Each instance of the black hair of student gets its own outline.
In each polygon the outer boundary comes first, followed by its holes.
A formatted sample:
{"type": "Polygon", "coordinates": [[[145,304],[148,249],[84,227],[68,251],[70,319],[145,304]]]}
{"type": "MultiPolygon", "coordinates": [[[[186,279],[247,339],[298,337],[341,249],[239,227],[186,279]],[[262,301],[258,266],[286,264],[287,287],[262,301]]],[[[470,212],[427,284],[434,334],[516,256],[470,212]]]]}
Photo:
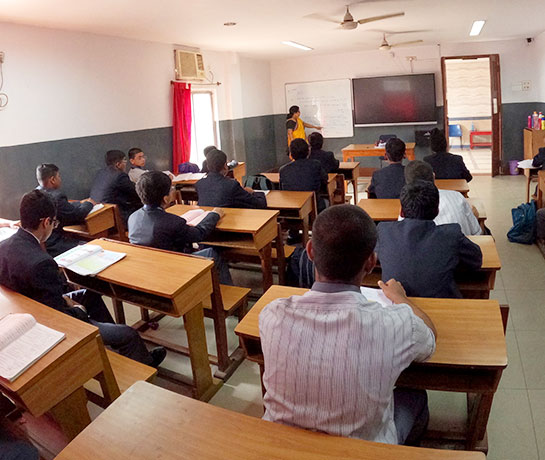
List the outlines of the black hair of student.
{"type": "Polygon", "coordinates": [[[432,220],[437,217],[439,209],[439,193],[437,187],[429,181],[417,180],[404,186],[401,191],[400,196],[401,205],[404,217],[409,218],[423,220],[432,220]]]}
{"type": "Polygon", "coordinates": [[[361,271],[366,261],[373,253],[377,240],[377,234],[376,225],[367,213],[357,206],[351,205],[336,205],[328,208],[318,215],[313,225],[312,232],[312,241],[315,267],[320,274],[331,281],[350,281],[361,271]]]}
{"type": "Polygon", "coordinates": [[[217,148],[217,147],[213,145],[211,145],[206,147],[205,147],[203,151],[205,158],[208,158],[208,154],[213,151],[218,149],[217,148]]]}
{"type": "Polygon", "coordinates": [[[387,141],[385,148],[386,155],[390,161],[394,162],[398,162],[402,161],[403,157],[405,156],[405,152],[406,148],[405,143],[401,139],[397,138],[392,138],[387,141]]]}
{"type": "Polygon", "coordinates": [[[54,177],[59,173],[59,169],[56,165],[52,164],[40,164],[36,169],[36,178],[40,185],[42,185],[49,179],[54,177]]]}
{"type": "Polygon", "coordinates": [[[207,157],[207,164],[209,172],[214,172],[218,173],[222,171],[227,162],[227,155],[222,151],[217,149],[210,152],[207,157]]]}
{"type": "Polygon", "coordinates": [[[430,182],[434,184],[434,176],[432,167],[429,163],[419,160],[415,160],[408,163],[404,171],[405,181],[407,185],[417,180],[421,180],[430,182]]]}
{"type": "Polygon", "coordinates": [[[38,228],[41,220],[45,218],[50,218],[52,219],[56,217],[56,207],[54,201],[45,193],[39,190],[34,190],[23,195],[20,205],[20,224],[23,229],[34,230],[38,228]]]}
{"type": "Polygon", "coordinates": [[[129,160],[134,158],[138,153],[142,152],[142,149],[135,147],[136,148],[131,148],[128,152],[128,156],[129,160]]]}
{"type": "Polygon", "coordinates": [[[299,106],[294,105],[290,107],[289,112],[287,115],[287,119],[293,118],[291,117],[296,113],[300,111],[300,110],[299,106]]]}
{"type": "Polygon", "coordinates": [[[172,182],[169,176],[160,171],[150,171],[141,175],[136,184],[136,191],[143,204],[153,206],[160,206],[162,203],[163,197],[169,195],[172,183],[172,182]]]}
{"type": "Polygon", "coordinates": [[[322,148],[324,139],[323,138],[322,134],[318,132],[314,132],[309,135],[308,140],[312,150],[318,150],[322,148]]]}
{"type": "Polygon", "coordinates": [[[430,133],[430,144],[432,152],[445,152],[447,148],[447,141],[445,136],[443,132],[437,128],[434,128],[430,133]]]}
{"type": "Polygon", "coordinates": [[[300,138],[296,138],[291,142],[289,147],[291,156],[294,160],[303,159],[308,157],[309,153],[309,146],[305,140],[300,138]]]}
{"type": "Polygon", "coordinates": [[[110,150],[106,152],[105,159],[106,165],[110,166],[114,166],[117,163],[121,161],[125,158],[125,153],[119,150],[110,150]]]}

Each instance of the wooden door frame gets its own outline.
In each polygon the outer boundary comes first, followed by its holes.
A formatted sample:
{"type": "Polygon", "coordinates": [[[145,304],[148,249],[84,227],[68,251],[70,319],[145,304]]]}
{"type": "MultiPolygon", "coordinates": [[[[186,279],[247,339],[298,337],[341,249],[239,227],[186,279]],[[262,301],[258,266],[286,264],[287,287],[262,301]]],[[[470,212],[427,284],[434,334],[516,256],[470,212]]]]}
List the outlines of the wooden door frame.
{"type": "Polygon", "coordinates": [[[491,108],[492,138],[492,159],[491,170],[492,176],[500,174],[503,156],[502,145],[502,113],[501,90],[500,57],[499,54],[490,54],[471,55],[457,56],[441,56],[442,89],[444,109],[444,113],[443,117],[445,136],[449,144],[448,117],[448,103],[446,95],[446,65],[445,63],[447,59],[472,60],[482,58],[488,58],[490,66],[491,108]]]}

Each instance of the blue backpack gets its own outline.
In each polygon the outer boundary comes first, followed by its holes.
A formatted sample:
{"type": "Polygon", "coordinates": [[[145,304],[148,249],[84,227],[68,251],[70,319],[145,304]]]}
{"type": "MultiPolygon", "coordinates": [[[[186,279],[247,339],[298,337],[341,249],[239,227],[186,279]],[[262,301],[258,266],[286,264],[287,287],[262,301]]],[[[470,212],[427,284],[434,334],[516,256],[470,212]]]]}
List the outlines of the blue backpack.
{"type": "Polygon", "coordinates": [[[509,241],[524,244],[534,244],[536,237],[536,210],[537,208],[536,203],[533,199],[530,203],[524,203],[515,208],[512,209],[512,213],[513,227],[508,231],[507,236],[509,241]]]}

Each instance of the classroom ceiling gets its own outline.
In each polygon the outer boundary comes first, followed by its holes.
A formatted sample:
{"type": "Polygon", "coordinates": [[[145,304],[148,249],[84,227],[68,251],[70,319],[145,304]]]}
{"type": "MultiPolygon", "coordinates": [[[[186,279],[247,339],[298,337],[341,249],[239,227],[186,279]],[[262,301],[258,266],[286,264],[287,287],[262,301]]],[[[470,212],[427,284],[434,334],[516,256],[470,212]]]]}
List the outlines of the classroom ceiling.
{"type": "Polygon", "coordinates": [[[405,11],[405,16],[359,25],[355,30],[343,30],[337,25],[318,17],[336,18],[340,22],[344,16],[346,0],[161,0],[155,2],[144,0],[0,0],[0,21],[167,43],[199,47],[203,49],[236,51],[249,56],[271,59],[338,52],[377,49],[381,43],[383,31],[404,33],[386,36],[391,45],[402,41],[423,40],[419,45],[455,42],[482,41],[532,37],[545,30],[545,7],[541,0],[526,2],[511,0],[371,0],[353,3],[350,8],[355,19],[405,11]],[[468,37],[472,22],[478,19],[486,19],[487,23],[479,37],[468,37]],[[282,44],[286,39],[313,47],[314,51],[306,52],[282,44]],[[236,22],[237,26],[225,27],[225,22],[236,22]]]}

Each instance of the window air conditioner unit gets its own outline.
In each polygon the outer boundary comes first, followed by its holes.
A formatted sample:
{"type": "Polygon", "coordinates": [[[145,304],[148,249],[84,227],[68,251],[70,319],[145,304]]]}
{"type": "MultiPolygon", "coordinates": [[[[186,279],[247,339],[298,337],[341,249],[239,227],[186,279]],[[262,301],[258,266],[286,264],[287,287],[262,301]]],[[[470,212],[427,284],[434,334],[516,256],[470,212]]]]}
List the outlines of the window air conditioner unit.
{"type": "Polygon", "coordinates": [[[203,58],[202,54],[188,51],[179,50],[175,50],[175,65],[176,79],[181,80],[203,80],[206,78],[203,58]]]}

